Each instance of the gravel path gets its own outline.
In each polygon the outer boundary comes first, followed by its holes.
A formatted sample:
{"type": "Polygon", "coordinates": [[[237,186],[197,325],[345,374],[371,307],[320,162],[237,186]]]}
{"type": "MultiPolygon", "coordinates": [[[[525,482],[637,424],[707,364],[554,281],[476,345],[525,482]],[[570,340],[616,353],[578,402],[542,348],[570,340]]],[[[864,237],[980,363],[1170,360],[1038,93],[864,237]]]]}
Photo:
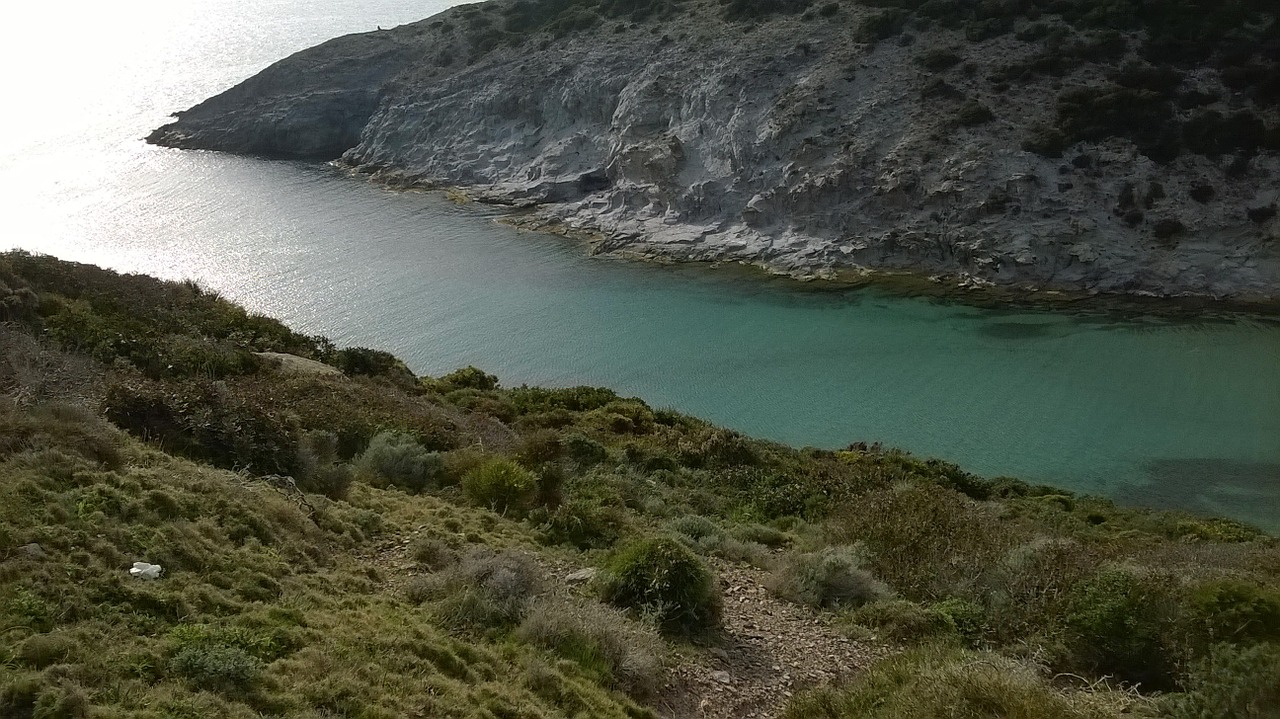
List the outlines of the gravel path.
{"type": "Polygon", "coordinates": [[[792,694],[810,687],[844,678],[873,662],[884,650],[849,640],[833,624],[830,616],[777,599],[763,585],[766,573],[758,569],[716,561],[714,565],[724,589],[723,633],[719,643],[703,655],[673,669],[669,688],[654,705],[666,719],[725,719],[768,718],[781,716],[792,694]]]}

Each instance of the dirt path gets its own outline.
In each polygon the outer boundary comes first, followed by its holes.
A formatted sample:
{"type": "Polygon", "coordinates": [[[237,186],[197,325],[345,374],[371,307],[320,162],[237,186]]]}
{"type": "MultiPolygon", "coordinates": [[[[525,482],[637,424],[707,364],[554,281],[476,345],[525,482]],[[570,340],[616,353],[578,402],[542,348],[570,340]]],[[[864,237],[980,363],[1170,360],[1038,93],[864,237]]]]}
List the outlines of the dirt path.
{"type": "MultiPolygon", "coordinates": [[[[671,668],[666,687],[647,703],[665,719],[770,719],[781,716],[794,693],[847,677],[884,655],[883,647],[848,640],[832,620],[832,616],[778,599],[765,588],[766,570],[710,558],[722,587],[724,600],[723,627],[719,638],[705,649],[681,650],[682,661],[671,668]]],[[[361,558],[383,569],[383,582],[399,587],[418,571],[407,554],[410,537],[389,537],[374,554],[361,558]]],[[[581,591],[581,584],[565,579],[580,568],[567,562],[542,557],[544,570],[560,591],[581,591]]]]}
{"type": "Polygon", "coordinates": [[[848,640],[832,623],[829,616],[777,599],[763,586],[765,571],[713,560],[724,590],[723,636],[718,645],[702,656],[674,668],[668,690],[653,707],[668,719],[763,719],[781,716],[791,695],[806,688],[844,678],[872,662],[882,650],[848,640]]]}

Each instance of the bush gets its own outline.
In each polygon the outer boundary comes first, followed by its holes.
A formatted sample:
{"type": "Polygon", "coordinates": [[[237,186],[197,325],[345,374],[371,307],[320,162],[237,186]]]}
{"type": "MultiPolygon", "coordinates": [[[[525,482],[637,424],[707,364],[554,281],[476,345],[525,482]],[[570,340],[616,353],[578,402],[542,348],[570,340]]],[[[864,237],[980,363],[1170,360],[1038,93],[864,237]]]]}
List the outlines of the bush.
{"type": "Polygon", "coordinates": [[[348,375],[360,375],[386,378],[406,382],[412,382],[416,379],[413,374],[401,360],[389,352],[360,347],[352,347],[340,350],[335,353],[333,364],[348,375]]]}
{"type": "Polygon", "coordinates": [[[539,483],[536,475],[512,461],[502,458],[491,458],[465,474],[462,480],[462,489],[471,502],[504,514],[509,512],[518,515],[522,514],[531,507],[538,494],[539,483]]]}
{"type": "Polygon", "coordinates": [[[418,565],[432,572],[439,571],[455,564],[458,560],[458,555],[445,541],[435,538],[423,537],[413,541],[410,546],[410,555],[418,565]]]}
{"type": "Polygon", "coordinates": [[[255,681],[261,672],[262,662],[241,648],[211,644],[197,644],[184,647],[175,654],[170,662],[170,670],[187,679],[200,688],[227,691],[245,690],[255,681]]]}
{"type": "Polygon", "coordinates": [[[335,500],[345,499],[354,477],[352,466],[338,462],[338,439],[335,434],[321,430],[313,430],[303,433],[299,440],[296,476],[298,487],[306,492],[318,493],[335,500]]]}
{"type": "Polygon", "coordinates": [[[1064,617],[1068,645],[1082,668],[1097,675],[1111,675],[1126,681],[1143,684],[1154,689],[1169,688],[1172,676],[1172,654],[1164,639],[1170,624],[1170,613],[1157,582],[1128,570],[1114,567],[1104,569],[1075,588],[1070,595],[1064,617]]]}
{"type": "Polygon", "coordinates": [[[530,432],[520,437],[514,449],[514,455],[517,461],[524,466],[533,469],[543,464],[557,461],[564,455],[564,448],[558,433],[547,428],[530,432]]]}
{"type": "Polygon", "coordinates": [[[967,594],[979,580],[983,571],[996,565],[1011,543],[1018,541],[1017,533],[987,507],[973,502],[956,492],[921,483],[911,483],[865,493],[844,512],[827,522],[827,533],[832,543],[843,544],[862,543],[868,551],[866,566],[876,575],[906,597],[920,600],[967,594]]]}
{"type": "Polygon", "coordinates": [[[927,70],[937,72],[948,69],[960,63],[963,58],[950,49],[935,48],[915,57],[914,62],[927,70]]]}
{"type": "Polygon", "coordinates": [[[887,597],[891,594],[890,589],[862,567],[862,556],[854,547],[843,546],[828,548],[816,553],[795,554],[772,578],[771,589],[781,597],[797,603],[815,607],[855,607],[887,597]]]}
{"type": "Polygon", "coordinates": [[[653,631],[628,620],[616,611],[594,604],[577,605],[555,602],[543,602],[533,608],[517,630],[516,636],[526,642],[552,651],[580,665],[598,683],[638,697],[648,695],[660,687],[662,643],[653,631]]]}
{"type": "Polygon", "coordinates": [[[1241,644],[1267,640],[1280,640],[1280,593],[1240,580],[1225,579],[1203,583],[1191,592],[1192,625],[1204,633],[1210,642],[1227,642],[1241,644]]]}
{"type": "Polygon", "coordinates": [[[967,100],[957,111],[955,117],[955,122],[959,125],[965,127],[971,127],[981,125],[991,121],[995,117],[992,111],[984,105],[975,100],[967,100]]]}
{"type": "Polygon", "coordinates": [[[23,662],[36,668],[41,669],[64,660],[77,649],[77,643],[64,633],[52,633],[50,634],[36,634],[27,638],[18,647],[17,655],[23,662]]]}
{"type": "Polygon", "coordinates": [[[601,463],[608,459],[608,451],[603,445],[596,441],[579,434],[572,434],[565,437],[563,441],[564,450],[571,460],[585,467],[601,463]]]}
{"type": "Polygon", "coordinates": [[[793,538],[790,534],[776,528],[754,523],[735,527],[731,531],[732,536],[741,541],[755,543],[771,548],[779,548],[789,545],[793,538]]]}
{"type": "Polygon", "coordinates": [[[1186,694],[1173,694],[1167,702],[1167,715],[1173,719],[1262,719],[1276,716],[1274,709],[1280,706],[1280,646],[1273,644],[1262,644],[1249,647],[1238,647],[1227,644],[1219,644],[1214,647],[1207,657],[1193,664],[1188,672],[1186,694]]]}
{"type": "Polygon", "coordinates": [[[491,391],[497,389],[498,381],[496,376],[488,374],[473,366],[469,366],[457,370],[440,378],[438,382],[442,393],[463,389],[469,389],[483,391],[491,391]]]}
{"type": "Polygon", "coordinates": [[[612,547],[625,532],[628,524],[625,513],[616,507],[601,504],[593,500],[575,499],[557,507],[546,515],[539,528],[545,541],[554,544],[568,544],[580,549],[600,549],[612,547]]]}
{"type": "Polygon", "coordinates": [[[666,528],[681,538],[689,539],[689,543],[695,544],[700,540],[708,539],[717,540],[722,539],[725,535],[725,531],[708,518],[698,515],[685,515],[668,522],[666,528]]]}
{"type": "Polygon", "coordinates": [[[794,699],[783,714],[784,719],[919,719],[925,717],[944,717],[956,719],[1102,719],[1107,713],[1090,709],[1067,698],[1029,668],[1001,655],[933,645],[908,651],[877,662],[845,687],[819,689],[794,699]]]}
{"type": "Polygon", "coordinates": [[[539,592],[542,584],[541,572],[531,558],[524,554],[510,551],[496,552],[476,550],[455,565],[433,575],[418,578],[406,588],[410,598],[418,602],[435,601],[432,614],[441,624],[456,629],[469,630],[506,629],[518,624],[524,617],[534,596],[539,592]]]}
{"type": "Polygon", "coordinates": [[[914,643],[929,639],[956,636],[958,632],[955,625],[948,616],[932,608],[907,600],[894,599],[870,602],[860,607],[848,616],[848,620],[854,624],[874,629],[880,639],[904,643],[914,643]]]}
{"type": "Polygon", "coordinates": [[[443,476],[444,464],[438,453],[427,450],[411,436],[394,432],[381,432],[373,437],[369,445],[355,463],[360,473],[376,486],[389,486],[398,487],[414,493],[438,487],[443,476]]]}
{"type": "Polygon", "coordinates": [[[602,598],[609,603],[653,616],[665,631],[690,633],[716,626],[720,621],[721,600],[714,576],[690,550],[674,539],[667,537],[652,537],[633,542],[615,553],[606,567],[600,587],[602,598]]]}

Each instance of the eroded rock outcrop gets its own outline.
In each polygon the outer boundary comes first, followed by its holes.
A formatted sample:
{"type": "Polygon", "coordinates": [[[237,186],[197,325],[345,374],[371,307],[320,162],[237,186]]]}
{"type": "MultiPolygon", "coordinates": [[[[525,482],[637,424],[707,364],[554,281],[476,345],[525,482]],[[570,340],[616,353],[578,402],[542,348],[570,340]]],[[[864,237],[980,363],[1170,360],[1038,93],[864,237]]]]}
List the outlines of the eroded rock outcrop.
{"type": "Polygon", "coordinates": [[[1264,94],[1267,76],[1240,92],[1224,84],[1224,70],[1208,65],[1151,65],[1141,53],[1146,30],[1111,34],[1110,60],[1044,70],[1041,66],[1064,42],[1093,43],[1096,34],[1051,14],[1035,19],[1061,40],[1055,51],[1027,17],[1010,20],[1009,31],[973,41],[971,31],[934,24],[883,29],[883,12],[849,3],[744,22],[727,19],[720,4],[689,4],[661,19],[595,18],[586,29],[511,30],[518,3],[493,0],[391,30],[339,38],[276,63],[254,78],[182,114],[150,139],[160,144],[277,156],[331,158],[393,185],[459,186],[480,199],[532,208],[519,222],[593,232],[598,251],[664,259],[740,261],[799,276],[827,276],[864,270],[904,270],[977,282],[1107,292],[1270,299],[1280,297],[1280,224],[1273,209],[1280,198],[1277,107],[1264,94]]]}

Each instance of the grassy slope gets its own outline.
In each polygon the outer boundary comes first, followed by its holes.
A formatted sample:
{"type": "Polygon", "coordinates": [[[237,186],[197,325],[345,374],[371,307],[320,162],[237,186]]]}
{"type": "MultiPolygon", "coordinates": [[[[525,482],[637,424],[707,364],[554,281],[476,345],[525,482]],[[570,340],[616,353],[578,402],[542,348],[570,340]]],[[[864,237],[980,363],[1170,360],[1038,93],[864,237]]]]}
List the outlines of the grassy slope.
{"type": "MultiPolygon", "coordinates": [[[[385,352],[340,349],[242,310],[197,288],[11,252],[0,257],[0,380],[0,675],[2,716],[643,716],[644,691],[660,682],[654,660],[625,652],[652,639],[656,606],[623,619],[584,597],[552,599],[537,590],[537,563],[487,551],[519,549],[543,564],[609,565],[615,547],[665,532],[699,552],[778,569],[779,593],[841,613],[852,637],[876,636],[914,650],[868,672],[859,682],[798,699],[793,716],[931,716],[960,705],[965,716],[1106,716],[1121,706],[1191,716],[1258,716],[1280,696],[1280,549],[1274,539],[1230,521],[1116,508],[1108,502],[1008,480],[985,481],[951,465],[868,446],[830,453],[764,443],[600,389],[503,389],[479,370],[418,379],[385,352]],[[441,572],[406,587],[378,561],[386,537],[416,535],[415,557],[441,572]],[[253,351],[293,352],[343,369],[345,376],[278,373],[253,351]],[[164,564],[165,578],[147,583],[126,575],[132,560],[164,564]],[[1062,673],[1101,683],[1082,693],[1062,673]],[[1113,690],[1138,682],[1142,698],[1113,690]]],[[[670,647],[688,646],[678,632],[664,639],[670,647]]]]}

